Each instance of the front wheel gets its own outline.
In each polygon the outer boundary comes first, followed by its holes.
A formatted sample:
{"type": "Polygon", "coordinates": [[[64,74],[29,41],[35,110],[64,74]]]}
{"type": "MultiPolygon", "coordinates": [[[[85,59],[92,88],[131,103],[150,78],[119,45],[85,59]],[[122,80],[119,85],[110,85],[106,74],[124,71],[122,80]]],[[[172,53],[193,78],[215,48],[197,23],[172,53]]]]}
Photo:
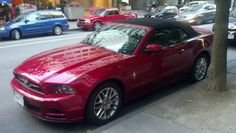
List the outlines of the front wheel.
{"type": "Polygon", "coordinates": [[[107,123],[113,120],[116,116],[119,111],[121,104],[122,101],[120,89],[118,85],[112,82],[107,82],[96,88],[96,89],[91,95],[88,102],[86,112],[86,117],[88,121],[94,124],[98,125],[102,125],[107,123]]]}
{"type": "Polygon", "coordinates": [[[209,65],[210,63],[209,58],[205,55],[200,55],[195,61],[192,67],[190,74],[190,78],[191,82],[196,82],[202,80],[206,77],[208,70],[209,65]]]}
{"type": "Polygon", "coordinates": [[[53,30],[54,35],[61,35],[62,33],[62,28],[59,26],[55,26],[53,30]]]}
{"type": "Polygon", "coordinates": [[[99,29],[100,27],[101,29],[102,23],[97,21],[95,22],[94,22],[93,26],[95,30],[99,29]]]}
{"type": "Polygon", "coordinates": [[[19,30],[15,29],[11,32],[11,39],[14,40],[19,40],[21,38],[21,34],[19,30]]]}

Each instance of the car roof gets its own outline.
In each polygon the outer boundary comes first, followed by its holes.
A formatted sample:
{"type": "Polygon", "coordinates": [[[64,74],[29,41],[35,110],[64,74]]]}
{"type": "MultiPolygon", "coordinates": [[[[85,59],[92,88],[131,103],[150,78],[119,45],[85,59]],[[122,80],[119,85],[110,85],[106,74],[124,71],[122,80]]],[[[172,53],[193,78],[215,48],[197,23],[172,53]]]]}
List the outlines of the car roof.
{"type": "Polygon", "coordinates": [[[199,35],[199,33],[193,29],[190,25],[175,21],[161,19],[151,18],[131,18],[129,19],[117,21],[114,22],[117,23],[130,24],[143,26],[150,27],[155,30],[162,29],[168,27],[174,27],[181,28],[183,30],[191,37],[199,35]]]}
{"type": "Polygon", "coordinates": [[[61,11],[51,10],[39,10],[31,12],[32,13],[63,13],[61,11]]]}

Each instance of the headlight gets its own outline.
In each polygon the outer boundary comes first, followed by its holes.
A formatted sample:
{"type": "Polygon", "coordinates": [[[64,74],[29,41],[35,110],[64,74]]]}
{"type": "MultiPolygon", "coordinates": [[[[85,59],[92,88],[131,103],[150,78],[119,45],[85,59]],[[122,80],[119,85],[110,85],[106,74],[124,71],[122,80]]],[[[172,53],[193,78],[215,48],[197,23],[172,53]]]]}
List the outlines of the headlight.
{"type": "Polygon", "coordinates": [[[180,17],[178,16],[173,17],[176,19],[180,17]]]}
{"type": "Polygon", "coordinates": [[[0,31],[4,31],[5,29],[5,27],[0,27],[0,31]]]}
{"type": "Polygon", "coordinates": [[[70,86],[66,85],[53,85],[52,87],[55,91],[55,93],[62,94],[71,94],[75,93],[74,88],[73,90],[70,86]]]}
{"type": "Polygon", "coordinates": [[[85,23],[90,23],[90,20],[86,19],[85,18],[85,23]]]}
{"type": "Polygon", "coordinates": [[[229,23],[228,28],[234,30],[236,29],[236,25],[235,24],[229,23]]]}

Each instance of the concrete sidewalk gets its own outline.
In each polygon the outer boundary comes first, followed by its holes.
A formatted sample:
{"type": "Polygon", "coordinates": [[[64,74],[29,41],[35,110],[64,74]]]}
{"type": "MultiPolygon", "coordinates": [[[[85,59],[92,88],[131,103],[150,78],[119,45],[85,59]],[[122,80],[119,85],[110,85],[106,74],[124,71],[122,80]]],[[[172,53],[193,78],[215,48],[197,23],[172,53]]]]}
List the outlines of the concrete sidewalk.
{"type": "Polygon", "coordinates": [[[133,102],[127,106],[125,106],[122,110],[121,116],[116,120],[93,131],[95,133],[99,132],[104,133],[145,133],[143,132],[152,133],[220,133],[235,133],[236,131],[236,71],[236,57],[228,63],[228,92],[219,92],[209,91],[205,89],[207,84],[207,79],[197,83],[191,84],[186,81],[177,84],[171,87],[162,90],[133,102]]]}

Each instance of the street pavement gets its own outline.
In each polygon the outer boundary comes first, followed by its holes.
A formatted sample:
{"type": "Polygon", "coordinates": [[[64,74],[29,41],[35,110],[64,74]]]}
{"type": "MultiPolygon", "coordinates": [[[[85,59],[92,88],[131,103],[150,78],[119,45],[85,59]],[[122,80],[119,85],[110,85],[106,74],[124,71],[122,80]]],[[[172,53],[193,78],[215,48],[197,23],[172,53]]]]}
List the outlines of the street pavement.
{"type": "MultiPolygon", "coordinates": [[[[154,133],[174,133],[178,132],[185,133],[199,132],[204,133],[232,133],[236,132],[236,112],[236,91],[234,90],[236,87],[236,46],[229,46],[228,51],[228,92],[216,93],[204,89],[207,83],[207,79],[197,83],[193,84],[188,83],[185,79],[167,88],[146,96],[130,103],[122,108],[119,118],[103,126],[99,127],[91,125],[85,122],[73,123],[55,123],[42,121],[34,117],[29,113],[23,109],[18,104],[14,102],[13,95],[9,83],[13,76],[12,72],[15,67],[24,60],[29,57],[40,52],[80,42],[85,37],[92,32],[84,32],[80,30],[75,30],[67,32],[60,36],[46,36],[30,38],[25,38],[21,40],[14,41],[8,40],[0,41],[0,102],[1,100],[0,109],[0,128],[2,133],[23,133],[27,132],[42,133],[68,133],[72,132],[119,133],[128,133],[132,132],[139,133],[147,132],[154,133]]],[[[202,25],[201,27],[211,29],[212,24],[202,25]]]]}

